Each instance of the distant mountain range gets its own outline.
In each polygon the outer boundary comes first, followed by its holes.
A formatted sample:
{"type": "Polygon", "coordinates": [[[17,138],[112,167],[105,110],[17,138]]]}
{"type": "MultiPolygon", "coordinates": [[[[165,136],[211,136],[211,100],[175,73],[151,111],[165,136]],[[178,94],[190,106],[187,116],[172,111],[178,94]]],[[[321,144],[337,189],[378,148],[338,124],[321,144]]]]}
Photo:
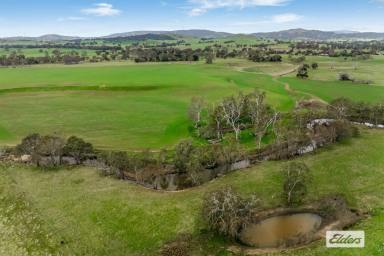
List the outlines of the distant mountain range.
{"type": "Polygon", "coordinates": [[[286,40],[322,40],[343,39],[366,39],[364,40],[373,39],[384,39],[384,33],[365,32],[347,31],[324,31],[316,30],[294,29],[286,30],[277,32],[257,33],[251,35],[258,37],[275,39],[286,40]]]}
{"type": "MultiPolygon", "coordinates": [[[[286,40],[345,40],[349,39],[354,40],[379,40],[384,39],[384,33],[347,31],[324,31],[316,30],[294,29],[275,32],[270,32],[247,34],[250,36],[264,38],[286,40]]],[[[176,30],[172,31],[137,31],[113,34],[101,37],[94,37],[97,38],[104,39],[123,38],[143,40],[148,39],[163,40],[183,37],[206,38],[223,38],[238,35],[233,33],[219,32],[208,30],[176,30]]],[[[16,37],[2,38],[9,40],[25,40],[48,41],[59,41],[81,39],[85,39],[84,37],[66,36],[51,34],[49,35],[45,35],[38,37],[16,37]]]]}
{"type": "Polygon", "coordinates": [[[184,37],[188,37],[207,38],[222,38],[234,35],[234,34],[223,32],[219,32],[208,30],[175,30],[173,31],[137,31],[122,33],[113,34],[105,37],[104,38],[128,37],[133,36],[144,35],[148,34],[163,35],[172,35],[184,37]]]}
{"type": "Polygon", "coordinates": [[[48,35],[44,35],[37,37],[24,37],[20,36],[14,37],[9,37],[3,38],[1,39],[14,40],[27,40],[46,41],[57,41],[72,40],[79,39],[82,37],[70,36],[66,36],[54,34],[46,34],[48,35]]]}

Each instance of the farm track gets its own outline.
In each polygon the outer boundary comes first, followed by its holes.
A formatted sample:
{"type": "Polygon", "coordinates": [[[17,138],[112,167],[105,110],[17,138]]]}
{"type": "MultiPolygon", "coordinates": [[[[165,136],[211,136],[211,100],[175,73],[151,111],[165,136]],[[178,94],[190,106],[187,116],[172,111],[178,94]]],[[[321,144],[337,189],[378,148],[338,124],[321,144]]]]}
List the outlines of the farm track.
{"type": "MultiPolygon", "coordinates": [[[[328,105],[328,103],[322,99],[312,94],[299,91],[298,92],[294,90],[290,87],[289,83],[285,83],[280,81],[279,78],[293,73],[297,71],[298,67],[299,66],[297,66],[293,68],[288,70],[277,72],[269,74],[267,75],[271,75],[274,81],[278,83],[283,85],[285,90],[291,95],[294,96],[298,93],[303,94],[309,97],[313,100],[317,101],[323,104],[328,105]]],[[[244,70],[244,68],[238,67],[236,67],[235,70],[241,72],[258,74],[256,72],[252,72],[244,70]]]]}
{"type": "MultiPolygon", "coordinates": [[[[312,94],[299,91],[302,94],[306,95],[312,99],[310,100],[314,100],[319,102],[325,105],[329,105],[327,104],[329,103],[320,98],[312,94]]],[[[274,81],[281,83],[285,84],[284,85],[284,88],[289,94],[294,95],[298,92],[294,90],[290,87],[289,83],[284,83],[280,81],[276,80],[274,81]]]]}
{"type": "MultiPolygon", "coordinates": [[[[284,83],[278,80],[278,78],[291,74],[297,71],[298,67],[298,66],[293,69],[292,70],[280,73],[277,73],[273,78],[274,81],[284,85],[284,89],[290,94],[293,95],[297,94],[297,91],[296,91],[291,88],[289,83],[284,83]]],[[[299,91],[299,93],[306,95],[312,99],[317,101],[323,104],[328,105],[328,103],[322,99],[312,94],[299,91]]]]}

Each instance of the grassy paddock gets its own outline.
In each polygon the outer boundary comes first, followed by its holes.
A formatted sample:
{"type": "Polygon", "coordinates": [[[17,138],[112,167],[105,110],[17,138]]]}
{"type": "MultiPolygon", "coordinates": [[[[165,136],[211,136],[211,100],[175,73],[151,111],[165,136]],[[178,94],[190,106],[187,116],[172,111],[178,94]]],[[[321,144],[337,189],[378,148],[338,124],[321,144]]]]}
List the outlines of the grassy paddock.
{"type": "Polygon", "coordinates": [[[334,99],[342,97],[346,97],[351,99],[355,101],[363,101],[371,103],[376,103],[384,101],[384,88],[383,86],[355,84],[351,82],[331,81],[307,80],[298,79],[296,78],[285,77],[278,80],[288,84],[289,84],[290,88],[294,90],[299,92],[303,92],[311,95],[316,96],[328,102],[334,99]]]}
{"type": "MultiPolygon", "coordinates": [[[[200,236],[201,223],[199,214],[203,196],[207,192],[230,184],[245,195],[256,193],[262,200],[265,207],[277,206],[280,202],[281,180],[280,171],[285,162],[266,162],[253,168],[233,173],[200,187],[177,193],[165,193],[152,191],[123,181],[100,177],[95,170],[85,168],[47,172],[14,166],[2,171],[0,177],[2,189],[25,195],[25,199],[44,223],[43,228],[49,232],[57,235],[52,241],[63,241],[56,250],[69,254],[84,255],[155,255],[163,243],[175,237],[178,233],[191,232],[197,240],[200,236]],[[13,186],[8,180],[14,180],[13,186]]],[[[384,147],[384,134],[380,131],[371,131],[365,130],[359,138],[326,148],[313,155],[309,155],[293,161],[304,161],[310,168],[314,178],[307,201],[334,193],[344,194],[351,206],[367,210],[372,213],[372,217],[363,221],[353,228],[367,231],[367,248],[359,251],[347,250],[327,250],[321,241],[308,248],[287,255],[371,255],[382,255],[384,234],[381,223],[384,219],[384,199],[383,195],[384,161],[382,154],[384,147]]],[[[201,243],[203,252],[213,255],[226,255],[221,248],[227,244],[223,241],[206,237],[201,243]]],[[[8,223],[9,226],[17,223],[8,223]]]]}
{"type": "Polygon", "coordinates": [[[170,147],[183,138],[188,137],[188,128],[187,109],[192,96],[201,96],[210,101],[216,101],[224,97],[243,91],[251,91],[258,88],[267,92],[269,102],[281,110],[287,110],[293,106],[294,102],[280,83],[273,81],[269,75],[240,72],[222,63],[210,66],[199,64],[183,64],[103,65],[82,65],[74,67],[63,66],[33,67],[10,69],[0,69],[0,103],[2,110],[0,114],[0,142],[14,144],[24,136],[34,131],[42,133],[57,133],[67,136],[74,134],[85,138],[100,148],[117,149],[136,149],[170,147]]]}
{"type": "MultiPolygon", "coordinates": [[[[202,63],[156,63],[138,64],[118,62],[114,63],[84,64],[75,66],[53,65],[46,65],[18,68],[4,68],[0,69],[0,144],[15,144],[23,137],[32,132],[57,133],[64,136],[77,135],[90,141],[100,148],[125,150],[134,149],[171,147],[181,139],[189,136],[187,113],[188,104],[193,96],[202,96],[212,102],[241,91],[249,92],[256,88],[266,91],[268,102],[281,111],[293,108],[296,98],[312,96],[328,101],[338,97],[348,97],[354,100],[362,100],[370,102],[382,101],[384,97],[384,87],[380,85],[380,75],[374,76],[376,85],[360,85],[349,82],[341,82],[329,78],[335,75],[335,71],[346,65],[356,65],[351,61],[340,60],[342,58],[309,57],[307,62],[317,62],[321,65],[317,71],[310,70],[310,80],[301,80],[294,77],[295,73],[290,73],[298,66],[287,62],[279,63],[254,63],[239,59],[219,60],[213,65],[206,65],[202,63]],[[332,60],[337,64],[333,70],[329,69],[329,64],[332,60]],[[286,83],[295,91],[294,95],[284,87],[286,83]],[[272,78],[285,74],[283,78],[272,78]]],[[[378,56],[373,59],[359,62],[357,66],[365,72],[369,68],[377,71],[382,61],[378,56]]]]}

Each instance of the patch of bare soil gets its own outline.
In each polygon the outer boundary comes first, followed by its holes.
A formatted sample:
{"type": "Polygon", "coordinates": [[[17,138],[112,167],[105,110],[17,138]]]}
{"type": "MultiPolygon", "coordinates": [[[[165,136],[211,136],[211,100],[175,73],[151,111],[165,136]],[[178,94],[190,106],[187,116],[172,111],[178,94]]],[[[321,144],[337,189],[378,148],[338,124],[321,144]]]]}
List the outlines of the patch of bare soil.
{"type": "MultiPolygon", "coordinates": [[[[297,102],[296,106],[302,102],[305,104],[309,105],[311,107],[310,105],[313,105],[314,109],[316,107],[323,107],[328,105],[328,103],[320,98],[311,94],[302,92],[301,93],[306,95],[312,99],[308,100],[301,100],[298,102],[297,102]]],[[[287,92],[291,94],[295,94],[297,92],[293,90],[288,83],[284,83],[284,88],[287,92]]]]}
{"type": "Polygon", "coordinates": [[[301,108],[312,109],[314,110],[319,109],[326,108],[328,104],[322,100],[320,99],[310,99],[308,100],[301,100],[297,101],[296,106],[296,108],[301,108]]]}
{"type": "Polygon", "coordinates": [[[285,70],[273,73],[272,75],[275,77],[280,77],[288,75],[297,71],[298,70],[298,66],[294,66],[296,67],[291,68],[293,69],[285,70]]]}

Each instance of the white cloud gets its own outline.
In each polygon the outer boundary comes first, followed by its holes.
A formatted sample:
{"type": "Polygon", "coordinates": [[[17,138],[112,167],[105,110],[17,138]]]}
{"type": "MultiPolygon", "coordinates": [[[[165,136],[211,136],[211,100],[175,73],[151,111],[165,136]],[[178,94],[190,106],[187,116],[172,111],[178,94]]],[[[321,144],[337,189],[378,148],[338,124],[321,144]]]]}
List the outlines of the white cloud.
{"type": "Polygon", "coordinates": [[[203,14],[210,10],[214,9],[223,8],[238,8],[242,9],[247,7],[264,6],[276,6],[283,5],[291,0],[189,0],[189,2],[193,7],[189,12],[189,16],[198,16],[203,14]]]}
{"type": "Polygon", "coordinates": [[[281,14],[273,16],[264,20],[252,21],[237,22],[231,25],[238,26],[253,26],[265,24],[277,24],[290,23],[301,20],[304,17],[293,13],[284,13],[286,14],[281,14]]]}
{"type": "Polygon", "coordinates": [[[302,20],[302,16],[296,15],[298,14],[290,13],[285,13],[287,14],[282,14],[273,16],[272,18],[272,22],[277,23],[288,23],[300,20],[301,18],[302,20]]]}
{"type": "Polygon", "coordinates": [[[189,11],[189,16],[199,16],[207,12],[207,9],[197,8],[193,8],[193,9],[189,11]]]}
{"type": "Polygon", "coordinates": [[[77,17],[71,16],[69,17],[62,17],[57,19],[57,21],[61,22],[68,21],[79,21],[86,20],[86,18],[84,17],[77,17]]]}
{"type": "Polygon", "coordinates": [[[89,8],[81,10],[81,12],[88,15],[103,16],[116,16],[121,14],[121,10],[115,9],[112,4],[104,3],[99,3],[94,5],[96,6],[93,8],[89,8]]]}

